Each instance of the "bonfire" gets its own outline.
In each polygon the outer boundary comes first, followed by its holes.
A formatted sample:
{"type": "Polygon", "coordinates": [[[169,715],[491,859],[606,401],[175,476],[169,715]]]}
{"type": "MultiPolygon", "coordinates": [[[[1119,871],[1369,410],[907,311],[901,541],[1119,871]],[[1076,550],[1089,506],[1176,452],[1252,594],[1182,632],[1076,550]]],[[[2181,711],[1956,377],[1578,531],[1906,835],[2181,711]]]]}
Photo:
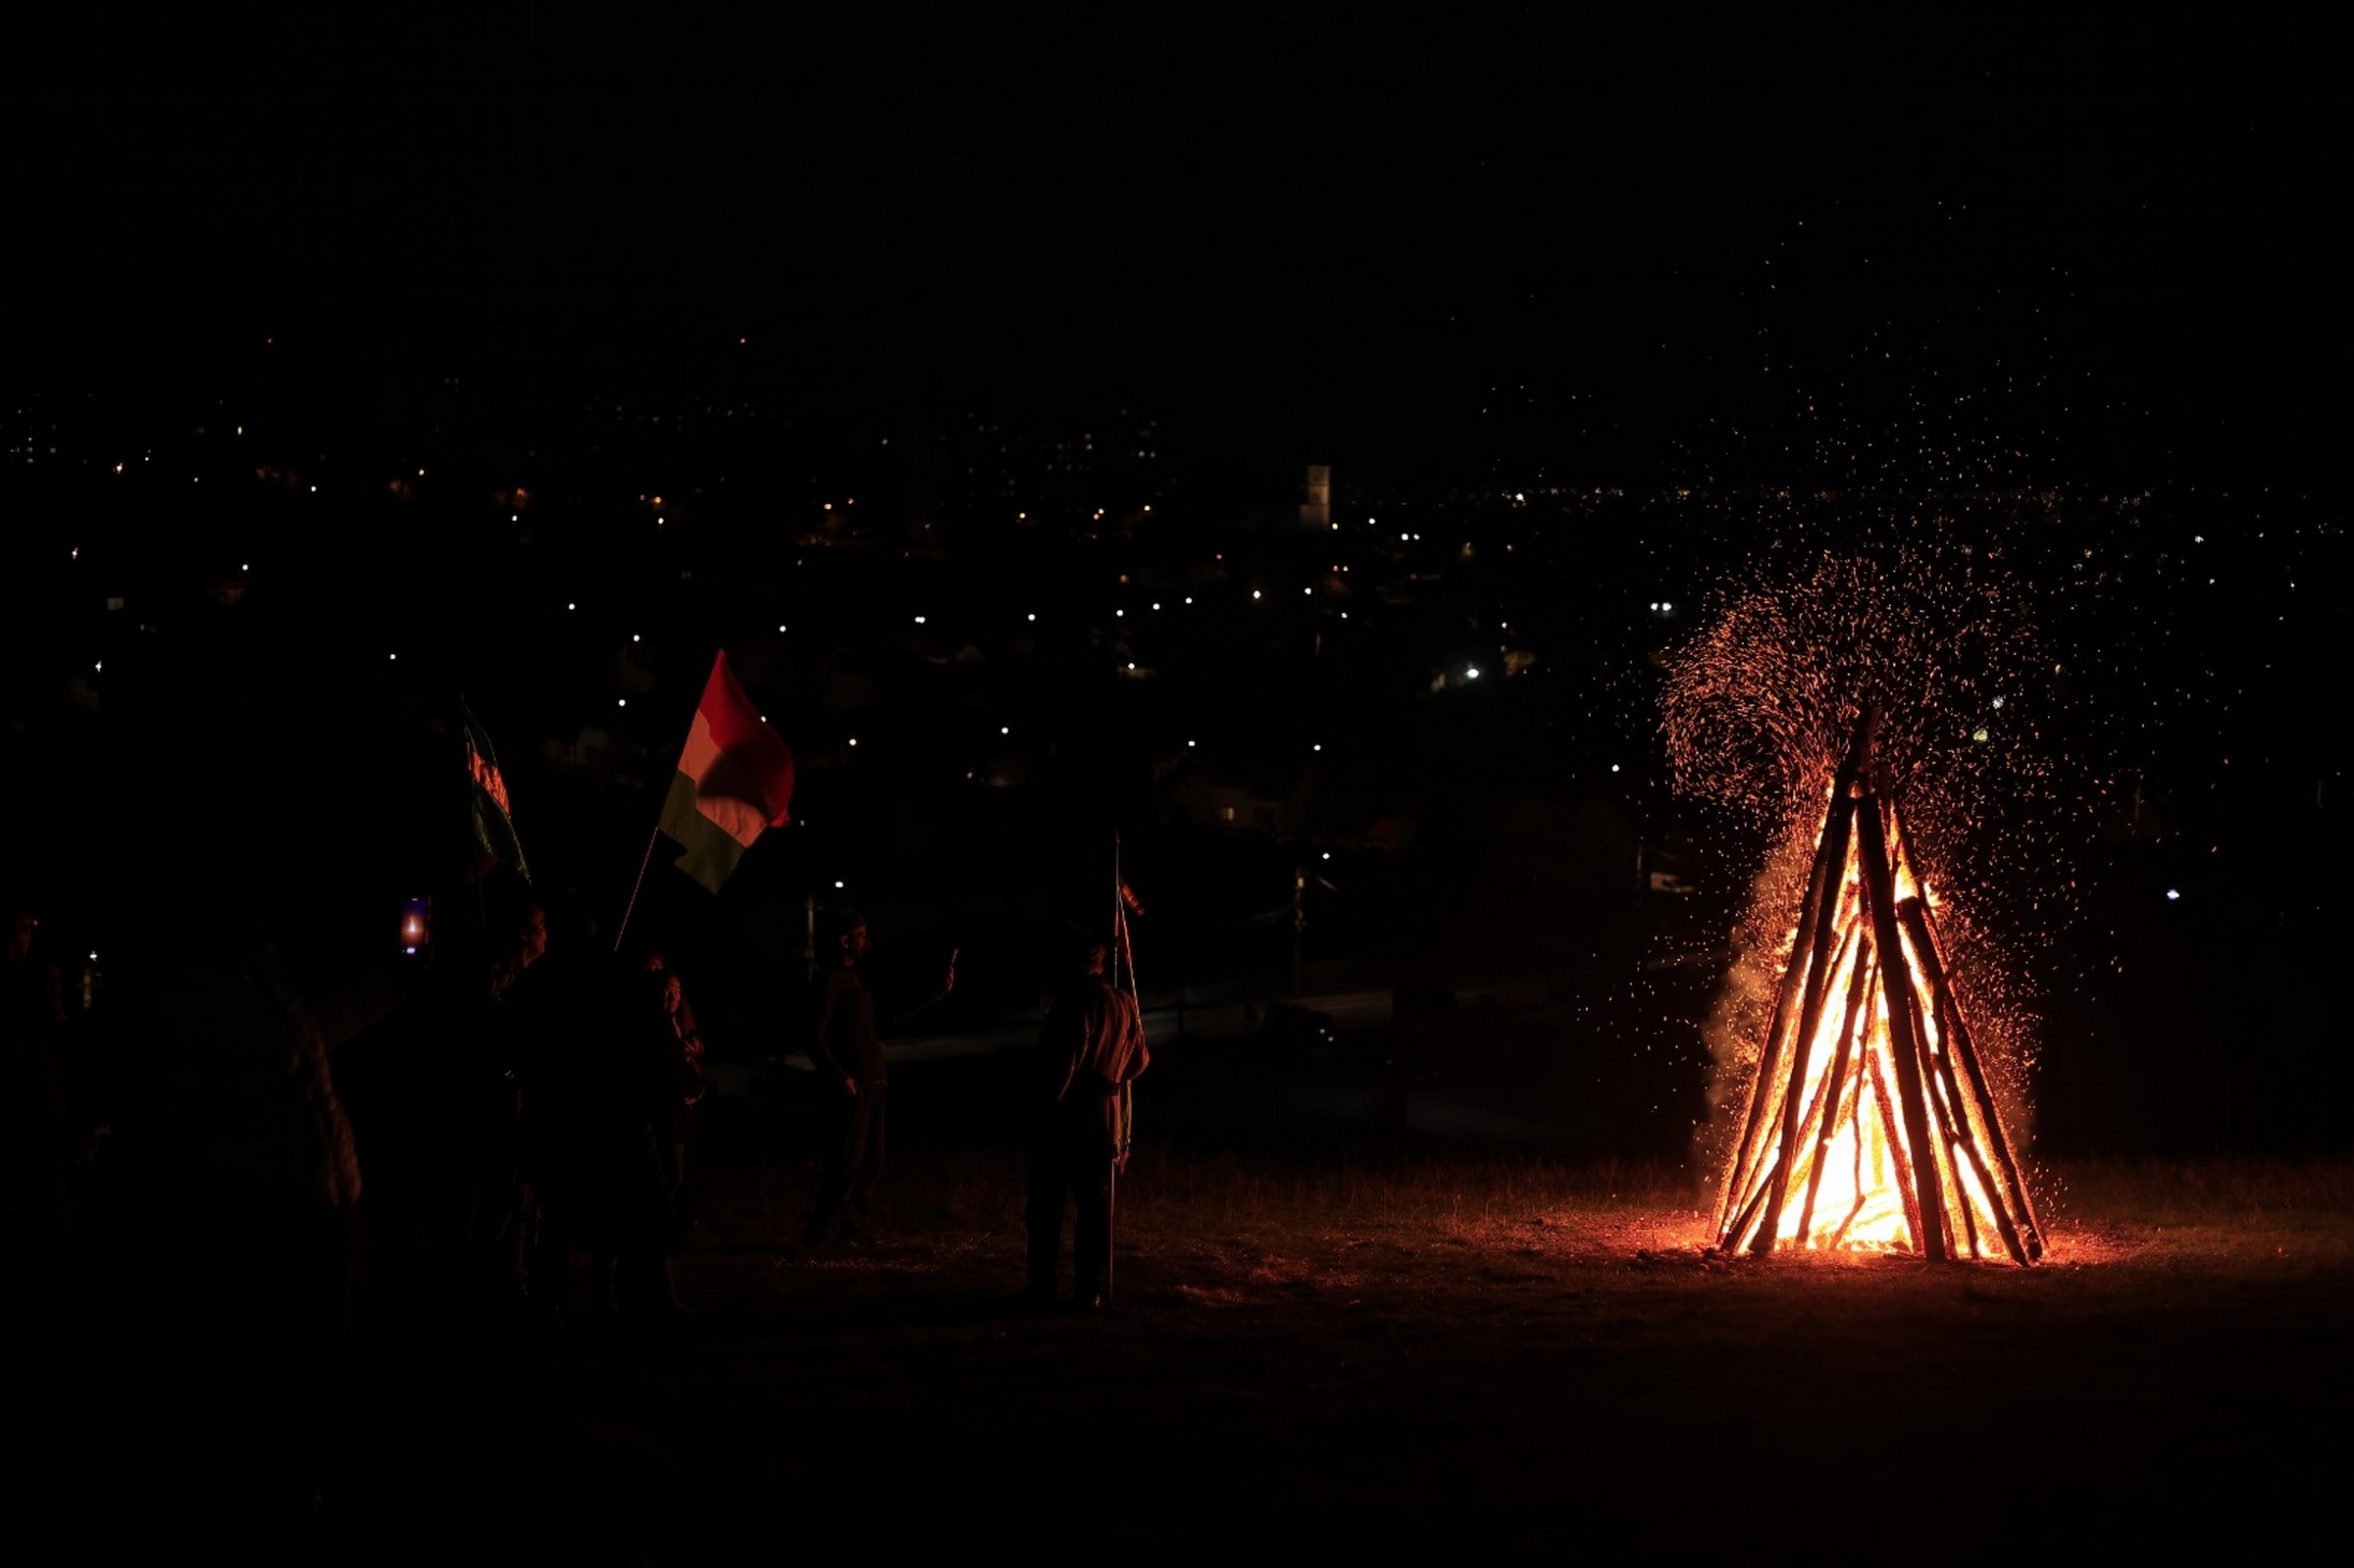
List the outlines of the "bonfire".
{"type": "Polygon", "coordinates": [[[2041,1256],[2043,1242],[1987,1077],[1954,991],[1934,917],[1935,899],[1911,841],[1890,783],[1874,763],[1872,714],[1862,716],[1830,788],[1788,959],[1782,969],[1739,1143],[1715,1212],[1717,1245],[1762,1255],[1780,1248],[1907,1250],[1925,1259],[2007,1257],[2023,1265],[2041,1256]]]}

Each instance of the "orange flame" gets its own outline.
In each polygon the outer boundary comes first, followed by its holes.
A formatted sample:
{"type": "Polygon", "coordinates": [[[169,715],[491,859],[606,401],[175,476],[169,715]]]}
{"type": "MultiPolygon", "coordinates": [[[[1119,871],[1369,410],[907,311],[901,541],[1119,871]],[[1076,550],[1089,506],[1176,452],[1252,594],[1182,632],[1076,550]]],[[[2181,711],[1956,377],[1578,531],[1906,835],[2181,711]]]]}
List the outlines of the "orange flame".
{"type": "Polygon", "coordinates": [[[1868,788],[1863,746],[1832,788],[1803,914],[1795,930],[1777,1005],[1761,1052],[1749,1116],[1719,1201],[1715,1227],[1721,1247],[1762,1253],[1784,1247],[1912,1252],[1933,1258],[2009,1256],[2021,1264],[2040,1256],[2043,1244],[2002,1130],[1991,1091],[1954,996],[1930,913],[1937,900],[1920,874],[1893,803],[1868,788]]]}

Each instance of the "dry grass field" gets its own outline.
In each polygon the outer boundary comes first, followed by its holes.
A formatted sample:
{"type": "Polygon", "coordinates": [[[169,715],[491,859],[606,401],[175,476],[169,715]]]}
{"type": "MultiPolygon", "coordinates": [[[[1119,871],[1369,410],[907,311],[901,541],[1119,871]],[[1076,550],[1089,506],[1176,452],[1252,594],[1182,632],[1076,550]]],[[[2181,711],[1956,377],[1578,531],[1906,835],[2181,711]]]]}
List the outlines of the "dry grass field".
{"type": "Polygon", "coordinates": [[[783,1562],[856,1553],[917,1561],[1035,1554],[1124,1561],[1743,1554],[1958,1557],[1967,1552],[2305,1552],[2345,1534],[2335,1504],[2354,1382],[2354,1166],[2247,1162],[2088,1164],[2040,1172],[2049,1253],[2042,1265],[1924,1265],[1905,1258],[1724,1258],[1707,1248],[1702,1195],[1685,1170],[1441,1141],[1261,1149],[1180,1119],[1180,1084],[1122,1183],[1115,1306],[1100,1317],[1020,1311],[1022,1163],[982,1103],[979,1071],[903,1074],[885,1228],[866,1243],[811,1256],[796,1240],[815,1171],[789,1117],[742,1142],[716,1138],[697,1181],[701,1225],[679,1270],[692,1323],[657,1344],[373,1346],[368,1400],[329,1499],[329,1534],[342,1561],[783,1562]]]}

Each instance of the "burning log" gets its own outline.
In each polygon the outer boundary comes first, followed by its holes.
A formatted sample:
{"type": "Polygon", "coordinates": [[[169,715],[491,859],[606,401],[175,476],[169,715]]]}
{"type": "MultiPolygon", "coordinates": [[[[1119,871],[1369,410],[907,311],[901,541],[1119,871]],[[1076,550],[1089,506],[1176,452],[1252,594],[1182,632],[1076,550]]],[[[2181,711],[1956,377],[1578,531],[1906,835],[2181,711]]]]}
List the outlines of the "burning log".
{"type": "Polygon", "coordinates": [[[1857,836],[1863,867],[1864,902],[1883,958],[1880,973],[1884,988],[1889,1049],[1900,1095],[1905,1139],[1898,1154],[1900,1170],[1909,1154],[1917,1201],[1911,1205],[1916,1245],[1928,1260],[1941,1261],[1949,1255],[1937,1160],[1933,1159],[1920,1039],[1919,1000],[1908,964],[1902,962],[1894,908],[1893,878],[1876,793],[1860,801],[1857,815],[1871,812],[1870,830],[1857,836]]]}
{"type": "Polygon", "coordinates": [[[1872,768],[1872,720],[1861,720],[1826,805],[1793,946],[1784,965],[1742,1137],[1716,1209],[1718,1246],[1764,1255],[1779,1247],[1898,1246],[1929,1260],[1984,1256],[1994,1237],[2019,1264],[2041,1257],[2042,1244],[1988,1085],[1946,973],[1921,872],[1892,795],[1872,768]],[[1841,1006],[1827,1007],[1834,985],[1846,992],[1841,1006]],[[1817,1219],[1824,1211],[1845,1213],[1834,1225],[1817,1219]]]}
{"type": "Polygon", "coordinates": [[[1915,1239],[1917,1249],[1923,1231],[1923,1221],[1912,1160],[1903,1139],[1897,1134],[1898,1114],[1892,1104],[1882,1053],[1874,1052],[1868,1057],[1872,1087],[1886,1140],[1886,1147],[1895,1172],[1895,1189],[1902,1201],[1909,1233],[1915,1239]]]}
{"type": "Polygon", "coordinates": [[[1860,937],[1860,950],[1856,953],[1836,1057],[1824,1087],[1829,1099],[1820,1125],[1812,1172],[1796,1234],[1802,1239],[1809,1235],[1837,1120],[1840,1093],[1850,1070],[1858,1018],[1868,1002],[1868,990],[1867,983],[1870,951],[1868,937],[1860,937]]]}
{"type": "Polygon", "coordinates": [[[1801,1048],[1816,1029],[1824,978],[1823,959],[1844,893],[1837,872],[1844,859],[1849,817],[1840,807],[1855,783],[1855,773],[1865,750],[1865,731],[1860,725],[1857,741],[1835,777],[1820,845],[1812,865],[1795,947],[1778,985],[1775,1012],[1766,1039],[1744,1137],[1736,1162],[1736,1180],[1728,1186],[1717,1216],[1720,1230],[1733,1192],[1743,1189],[1762,1131],[1767,1122],[1768,1093],[1781,1083],[1777,1071],[1793,995],[1792,978],[1803,974],[1797,1039],[1801,1048]],[[1803,968],[1797,961],[1801,952],[1808,956],[1803,968]]]}
{"type": "Polygon", "coordinates": [[[1950,1079],[1958,1060],[1970,1083],[1970,1097],[1965,1100],[1957,1084],[1952,1094],[1979,1135],[1970,1144],[1971,1156],[1979,1162],[1981,1180],[1989,1191],[1996,1189],[1993,1175],[1984,1170],[1978,1143],[1990,1146],[2001,1176],[2003,1201],[1994,1207],[1995,1218],[2008,1247],[2019,1262],[2039,1259],[2044,1246],[2027,1193],[2003,1131],[1991,1088],[1953,992],[1949,976],[1925,909],[1915,899],[1901,911],[1914,937],[1914,948],[1932,994],[1944,1045],[1945,1070],[1950,1079]]]}

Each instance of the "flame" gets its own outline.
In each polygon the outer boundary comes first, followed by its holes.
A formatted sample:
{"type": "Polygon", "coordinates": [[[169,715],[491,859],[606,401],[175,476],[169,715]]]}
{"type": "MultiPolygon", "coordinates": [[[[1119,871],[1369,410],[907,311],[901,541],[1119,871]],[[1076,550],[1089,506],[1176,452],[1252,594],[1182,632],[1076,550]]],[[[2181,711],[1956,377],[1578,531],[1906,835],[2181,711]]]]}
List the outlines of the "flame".
{"type": "Polygon", "coordinates": [[[1938,902],[1919,868],[1896,808],[1844,771],[1827,799],[1806,909],[1791,932],[1779,1000],[1760,1052],[1748,1122],[1725,1181],[1715,1226],[1722,1247],[1763,1253],[1780,1246],[2032,1261],[2042,1242],[2002,1133],[1991,1092],[1958,1007],[1930,914],[1938,902]]]}

